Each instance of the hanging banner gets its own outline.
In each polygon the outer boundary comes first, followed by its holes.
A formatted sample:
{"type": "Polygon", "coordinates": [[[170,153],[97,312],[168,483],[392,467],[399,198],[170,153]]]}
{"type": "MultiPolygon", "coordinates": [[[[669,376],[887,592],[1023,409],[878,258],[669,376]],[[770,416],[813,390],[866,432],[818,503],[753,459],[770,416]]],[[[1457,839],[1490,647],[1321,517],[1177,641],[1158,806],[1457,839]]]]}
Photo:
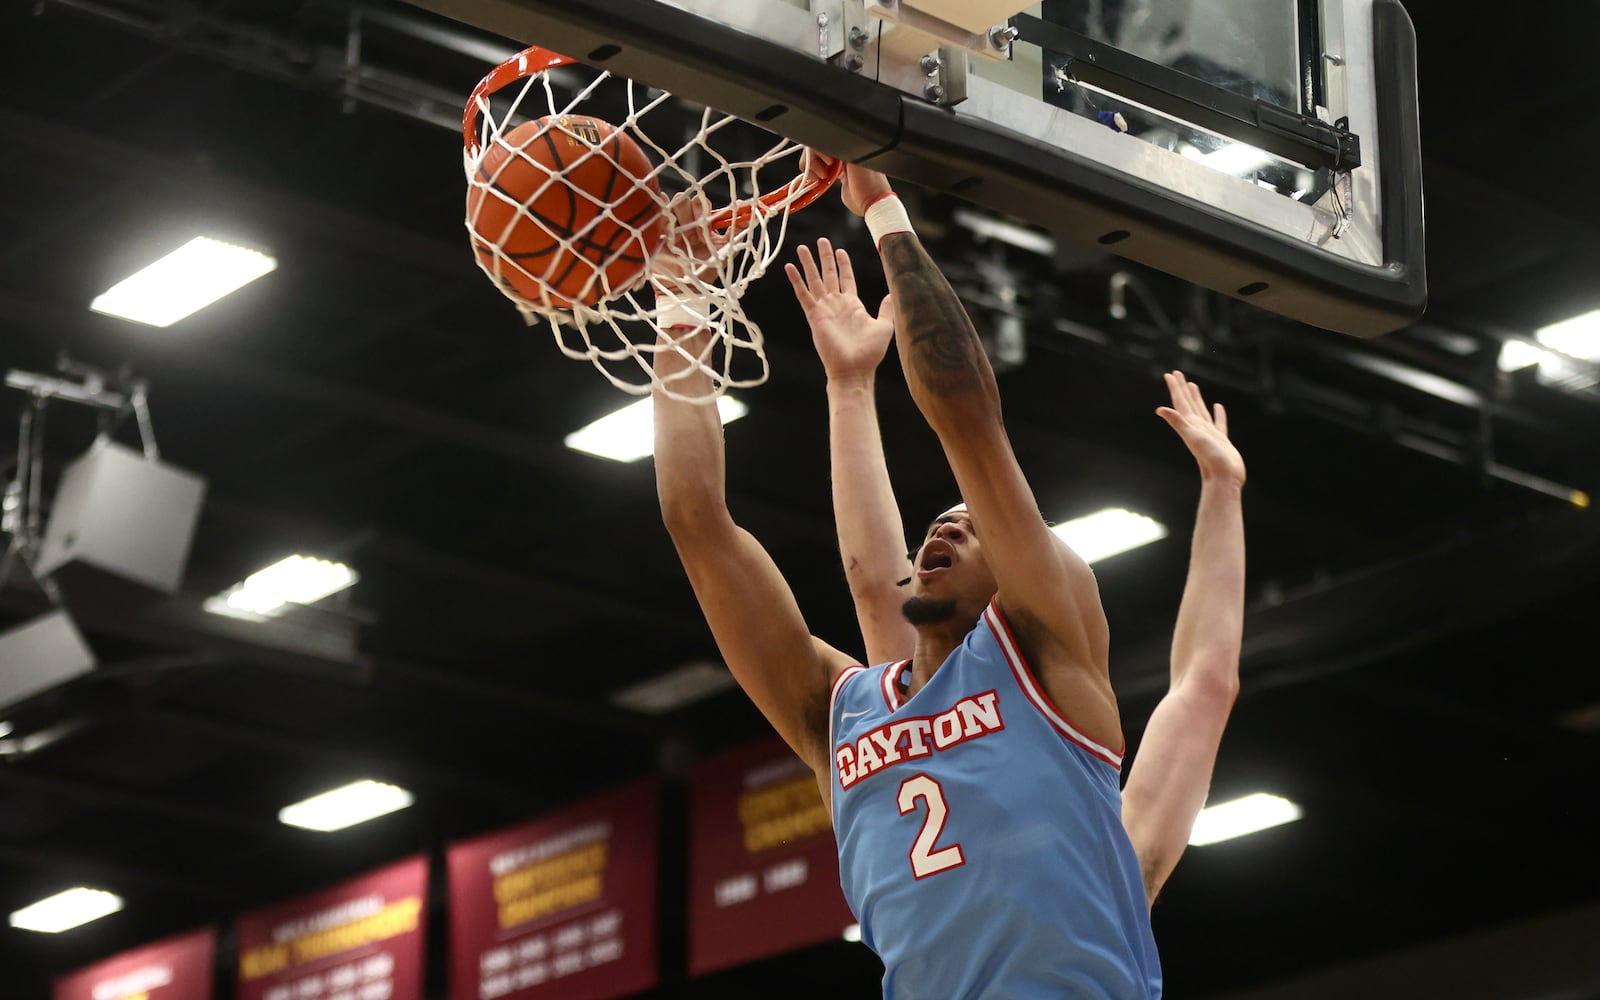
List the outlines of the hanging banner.
{"type": "Polygon", "coordinates": [[[52,992],[53,1000],[212,1000],[216,933],[212,927],[166,939],[128,951],[57,979],[52,992]]]}
{"type": "Polygon", "coordinates": [[[780,740],[775,739],[710,758],[694,767],[691,792],[689,896],[690,973],[697,975],[837,938],[855,921],[842,895],[831,817],[821,797],[813,771],[780,740]]]}
{"type": "Polygon", "coordinates": [[[420,855],[315,894],[243,915],[237,921],[239,968],[236,1000],[422,1000],[428,862],[420,855]]]}
{"type": "Polygon", "coordinates": [[[451,846],[448,853],[450,913],[450,1000],[536,1000],[608,1000],[648,989],[657,983],[657,858],[659,847],[659,782],[650,780],[613,792],[557,814],[451,846]]]}

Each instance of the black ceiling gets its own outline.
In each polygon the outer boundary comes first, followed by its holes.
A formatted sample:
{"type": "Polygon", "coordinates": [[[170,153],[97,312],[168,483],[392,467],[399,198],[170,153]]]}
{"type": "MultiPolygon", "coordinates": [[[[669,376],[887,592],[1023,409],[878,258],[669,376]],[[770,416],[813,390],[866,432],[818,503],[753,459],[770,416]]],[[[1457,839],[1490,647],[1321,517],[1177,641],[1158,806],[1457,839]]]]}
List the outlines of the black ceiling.
{"type": "MultiPolygon", "coordinates": [[[[126,895],[126,911],[57,938],[0,928],[0,998],[45,996],[51,976],[161,935],[205,923],[660,772],[681,792],[683,762],[766,735],[765,724],[736,691],[658,719],[610,706],[613,691],[714,652],[656,510],[651,463],[615,464],[566,450],[561,439],[623,398],[520,319],[476,269],[462,232],[460,159],[448,120],[486,65],[395,34],[375,34],[366,58],[406,66],[443,96],[400,113],[340,94],[345,6],[334,2],[71,0],[0,7],[0,368],[53,372],[59,355],[146,378],[162,458],[207,477],[207,497],[181,598],[145,612],[87,599],[72,608],[101,660],[99,671],[25,707],[18,724],[60,738],[0,763],[0,908],[12,909],[80,878],[126,895]],[[91,315],[85,303],[162,241],[199,223],[274,249],[280,270],[167,331],[91,315]],[[362,625],[353,658],[242,641],[195,604],[292,550],[346,560],[363,574],[349,601],[306,627],[362,625]],[[279,826],[276,808],[340,777],[387,776],[418,790],[418,806],[345,835],[321,838],[279,826]]],[[[1304,821],[1185,857],[1155,913],[1171,996],[1216,996],[1316,969],[1600,900],[1592,847],[1600,836],[1600,737],[1562,719],[1596,702],[1600,526],[1548,490],[1600,488],[1600,393],[1496,372],[1499,339],[1600,305],[1600,206],[1583,180],[1600,160],[1600,4],[1560,3],[1522,20],[1476,5],[1416,0],[1432,302],[1422,323],[1368,343],[1292,325],[1087,251],[1046,260],[962,239],[948,196],[916,197],[934,252],[976,304],[996,253],[1023,283],[1029,358],[1001,379],[1013,441],[1048,515],[1063,518],[1111,503],[1142,509],[1171,526],[1170,539],[1097,566],[1113,631],[1113,666],[1132,748],[1164,683],[1165,649],[1184,576],[1196,483],[1191,460],[1154,415],[1163,367],[1183,367],[1226,405],[1252,474],[1246,500],[1251,566],[1243,689],[1217,769],[1216,794],[1270,787],[1304,804],[1304,821]],[[1108,316],[1108,276],[1124,269],[1140,284],[1125,321],[1108,316]]],[[[823,378],[785,282],[774,277],[745,301],[767,330],[774,373],[728,432],[731,509],[774,553],[818,634],[847,650],[858,648],[830,522],[823,378]]],[[[742,996],[779,977],[827,996],[876,996],[875,961],[843,943],[692,983],[669,958],[663,996],[742,996]]],[[[911,523],[947,504],[954,485],[890,364],[881,397],[892,469],[911,523]]],[[[50,412],[49,472],[87,446],[95,427],[88,411],[57,404],[50,412]]],[[[792,241],[830,234],[868,250],[833,199],[797,218],[792,241]]],[[[43,606],[18,579],[0,594],[0,627],[27,620],[43,606]]],[[[24,397],[7,392],[4,455],[24,397]]]]}

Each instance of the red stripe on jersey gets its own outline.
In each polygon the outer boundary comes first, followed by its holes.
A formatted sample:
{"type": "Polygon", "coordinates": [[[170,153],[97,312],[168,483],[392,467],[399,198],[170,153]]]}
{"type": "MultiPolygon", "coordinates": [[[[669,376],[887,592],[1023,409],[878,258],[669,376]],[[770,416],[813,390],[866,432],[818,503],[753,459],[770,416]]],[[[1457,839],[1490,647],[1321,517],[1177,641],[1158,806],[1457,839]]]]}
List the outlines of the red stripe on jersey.
{"type": "Polygon", "coordinates": [[[886,665],[880,684],[885,703],[891,713],[899,708],[901,704],[899,696],[897,680],[900,672],[910,660],[903,660],[886,665]]]}
{"type": "Polygon", "coordinates": [[[1064,737],[1097,758],[1120,770],[1123,755],[1122,751],[1114,751],[1090,738],[1072,725],[1056,707],[1025,661],[996,599],[992,599],[983,616],[995,637],[1024,695],[1064,737]]]}
{"type": "Polygon", "coordinates": [[[835,704],[844,682],[857,673],[862,672],[865,668],[861,666],[851,666],[842,670],[835,678],[830,689],[829,706],[831,711],[835,704]]]}

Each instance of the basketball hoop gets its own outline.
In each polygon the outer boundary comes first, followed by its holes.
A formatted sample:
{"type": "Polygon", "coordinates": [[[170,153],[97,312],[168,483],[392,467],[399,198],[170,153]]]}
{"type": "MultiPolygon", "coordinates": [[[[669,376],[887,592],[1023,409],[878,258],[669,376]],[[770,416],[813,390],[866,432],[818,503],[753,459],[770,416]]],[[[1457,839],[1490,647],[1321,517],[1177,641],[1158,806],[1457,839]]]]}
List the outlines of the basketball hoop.
{"type": "Polygon", "coordinates": [[[761,331],[739,306],[742,294],[775,260],[783,245],[789,214],[817,199],[843,172],[842,161],[818,177],[807,171],[804,147],[714,109],[686,110],[668,94],[602,70],[590,80],[571,58],[532,46],[490,71],[472,92],[463,114],[464,168],[468,185],[466,226],[480,267],[531,324],[547,323],[562,354],[591,362],[612,385],[639,396],[658,388],[674,399],[706,404],[730,389],[760,385],[769,375],[761,331]],[[702,260],[689,256],[669,204],[681,196],[700,200],[711,209],[689,225],[716,231],[715,250],[702,260]],[[654,372],[654,356],[669,349],[694,363],[663,379],[654,372]],[[711,376],[708,392],[682,393],[671,384],[698,372],[711,376]],[[530,207],[549,203],[552,195],[569,208],[565,225],[530,207]],[[704,346],[690,350],[688,334],[708,327],[714,334],[704,346]],[[579,175],[605,177],[604,189],[591,192],[575,180],[579,175]],[[659,301],[649,288],[669,280],[674,297],[659,301]],[[510,190],[498,178],[515,175],[529,190],[510,190]],[[578,154],[557,153],[557,137],[578,154]],[[519,250],[531,234],[538,251],[519,250]]]}

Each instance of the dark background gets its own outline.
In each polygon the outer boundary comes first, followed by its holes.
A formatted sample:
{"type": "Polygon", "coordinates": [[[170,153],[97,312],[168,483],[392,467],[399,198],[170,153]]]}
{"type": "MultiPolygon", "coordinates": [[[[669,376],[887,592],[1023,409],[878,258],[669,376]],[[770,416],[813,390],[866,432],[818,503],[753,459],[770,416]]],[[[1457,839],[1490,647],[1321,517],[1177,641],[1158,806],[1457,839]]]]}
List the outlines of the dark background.
{"type": "MultiPolygon", "coordinates": [[[[359,75],[343,64],[348,8],[335,2],[7,2],[0,23],[0,365],[48,373],[59,356],[147,377],[162,456],[210,482],[182,596],[149,613],[89,600],[71,608],[102,663],[97,672],[14,713],[19,733],[52,736],[0,760],[0,907],[8,911],[80,881],[123,894],[125,911],[59,937],[0,929],[0,998],[42,997],[53,976],[147,940],[213,921],[225,926],[219,967],[232,968],[228,916],[658,773],[666,777],[664,996],[735,996],[781,988],[814,995],[877,996],[877,960],[843,942],[691,983],[683,974],[681,895],[685,777],[693,761],[769,733],[737,690],[655,717],[612,706],[613,692],[715,652],[658,517],[650,462],[620,465],[565,450],[561,437],[625,401],[589,368],[558,356],[545,331],[529,329],[475,268],[463,234],[458,136],[447,127],[486,64],[393,27],[370,27],[359,75]],[[164,241],[206,224],[275,251],[278,271],[173,328],[152,330],[89,313],[86,303],[164,241]],[[244,642],[195,604],[296,550],[350,562],[363,576],[348,597],[293,623],[301,635],[361,633],[357,656],[309,656],[264,633],[244,642]],[[278,825],[280,805],[363,775],[392,780],[418,793],[414,808],[340,834],[316,835],[278,825]]],[[[1124,504],[1167,523],[1169,539],[1096,566],[1113,632],[1113,668],[1132,751],[1161,691],[1198,486],[1191,459],[1156,416],[1163,368],[1182,367],[1226,405],[1248,465],[1249,600],[1242,691],[1217,768],[1214,797],[1268,789],[1303,804],[1301,822],[1186,855],[1154,913],[1171,997],[1222,996],[1301,974],[1506,927],[1525,928],[1521,945],[1469,946],[1450,963],[1473,987],[1396,986],[1397,968],[1359,974],[1408,996],[1600,997],[1600,959],[1566,964],[1527,945],[1559,934],[1600,940],[1594,845],[1600,835],[1595,516],[1551,494],[1598,488],[1596,370],[1580,364],[1563,386],[1495,369],[1501,341],[1600,305],[1600,208],[1588,182],[1600,153],[1599,5],[1566,1],[1518,17],[1486,5],[1416,0],[1431,302],[1422,322],[1371,342],[1300,327],[1079,247],[1046,258],[976,241],[952,221],[955,199],[908,190],[923,236],[989,328],[997,272],[1018,280],[1028,359],[1000,376],[1009,430],[1047,516],[1059,519],[1124,504]],[[1126,319],[1108,314],[1110,276],[1131,275],[1126,319]],[[1504,969],[1506,985],[1460,971],[1474,961],[1504,969]]],[[[746,299],[767,333],[774,374],[728,431],[730,507],[777,558],[817,634],[847,650],[859,646],[831,531],[823,378],[785,281],[769,279],[746,299]]],[[[953,482],[889,362],[880,395],[891,468],[910,525],[950,503],[953,482]]],[[[85,409],[50,410],[50,474],[88,445],[95,423],[85,409]]],[[[791,243],[829,233],[866,255],[866,237],[831,199],[796,218],[791,243]]],[[[0,595],[0,627],[27,620],[44,605],[16,579],[0,595]]],[[[399,4],[375,7],[433,28],[447,24],[399,4]]],[[[434,933],[430,983],[441,988],[443,935],[434,933]]]]}

